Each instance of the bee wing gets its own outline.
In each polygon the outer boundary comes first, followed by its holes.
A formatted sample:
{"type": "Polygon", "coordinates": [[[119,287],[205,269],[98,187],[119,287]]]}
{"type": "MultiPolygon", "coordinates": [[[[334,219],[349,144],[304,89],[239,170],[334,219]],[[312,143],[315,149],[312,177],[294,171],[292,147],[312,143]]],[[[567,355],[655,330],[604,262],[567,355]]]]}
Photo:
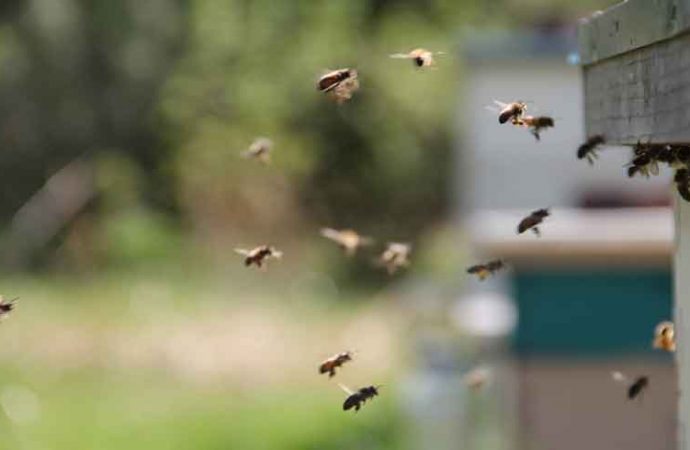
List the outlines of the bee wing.
{"type": "Polygon", "coordinates": [[[390,54],[389,56],[390,58],[399,59],[409,59],[410,57],[410,55],[405,53],[396,53],[394,54],[390,54]]]}
{"type": "Polygon", "coordinates": [[[351,389],[344,385],[340,383],[338,383],[338,385],[343,391],[349,395],[353,395],[354,393],[351,389]]]}
{"type": "Polygon", "coordinates": [[[275,250],[272,252],[272,256],[277,259],[281,259],[283,256],[283,252],[281,251],[275,250]]]}
{"type": "Polygon", "coordinates": [[[326,238],[334,241],[340,243],[342,239],[341,238],[341,234],[339,231],[329,228],[321,228],[320,233],[322,236],[326,238]]]}
{"type": "Polygon", "coordinates": [[[629,379],[626,375],[619,371],[612,371],[611,374],[612,379],[616,382],[626,383],[630,380],[629,379]]]}
{"type": "Polygon", "coordinates": [[[234,249],[235,253],[239,254],[243,256],[249,256],[250,252],[249,250],[238,248],[236,248],[234,249]]]}
{"type": "Polygon", "coordinates": [[[510,103],[505,103],[494,99],[493,101],[496,105],[502,109],[507,107],[509,104],[510,103]]]}

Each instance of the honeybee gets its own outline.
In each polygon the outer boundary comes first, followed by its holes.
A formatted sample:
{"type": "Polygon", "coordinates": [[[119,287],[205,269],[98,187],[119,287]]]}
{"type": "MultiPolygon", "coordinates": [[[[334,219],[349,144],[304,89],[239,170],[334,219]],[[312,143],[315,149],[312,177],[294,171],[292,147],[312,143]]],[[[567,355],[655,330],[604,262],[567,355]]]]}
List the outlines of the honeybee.
{"type": "Polygon", "coordinates": [[[610,372],[614,381],[624,383],[629,383],[626,391],[627,399],[632,400],[639,396],[649,385],[649,378],[646,376],[640,376],[634,379],[631,384],[629,377],[618,371],[610,372]]]}
{"type": "Polygon", "coordinates": [[[665,321],[660,323],[656,326],[655,331],[653,343],[653,348],[656,348],[671,352],[674,352],[676,349],[674,326],[673,322],[665,321]]]}
{"type": "Polygon", "coordinates": [[[329,379],[336,375],[336,368],[340,367],[346,363],[352,360],[352,352],[347,351],[332,356],[322,362],[319,367],[319,374],[329,373],[329,379]]]}
{"type": "Polygon", "coordinates": [[[399,53],[388,55],[392,58],[405,59],[411,59],[414,65],[419,68],[429,67],[435,64],[434,55],[438,55],[445,54],[442,52],[432,52],[428,50],[422,48],[418,48],[413,50],[408,53],[399,53]]]}
{"type": "Polygon", "coordinates": [[[7,317],[14,308],[15,307],[15,303],[18,299],[18,297],[10,300],[5,300],[5,298],[4,297],[0,295],[0,319],[7,317]]]}
{"type": "Polygon", "coordinates": [[[467,269],[467,273],[472,274],[476,274],[481,282],[488,277],[504,267],[504,264],[502,260],[498,259],[483,264],[479,264],[471,266],[467,269]]]}
{"type": "Polygon", "coordinates": [[[249,149],[242,153],[243,158],[247,158],[256,159],[262,163],[267,164],[271,163],[271,153],[273,146],[273,141],[265,137],[261,137],[254,140],[250,145],[249,149]]]}
{"type": "Polygon", "coordinates": [[[369,386],[360,388],[358,391],[354,392],[340,383],[340,387],[349,395],[343,403],[343,410],[346,411],[353,408],[358,412],[361,407],[367,400],[379,395],[378,389],[380,389],[381,385],[375,386],[369,386]]]}
{"type": "Polygon", "coordinates": [[[519,235],[530,229],[538,236],[540,236],[540,231],[537,225],[543,222],[544,218],[548,217],[550,214],[548,208],[546,209],[539,209],[534,211],[528,216],[522,219],[518,226],[517,231],[519,235]]]}
{"type": "Polygon", "coordinates": [[[262,245],[249,250],[237,248],[236,247],[235,252],[245,257],[244,262],[245,266],[249,267],[253,264],[260,268],[264,268],[267,260],[272,258],[275,259],[279,259],[282,257],[283,253],[268,245],[262,245]]]}
{"type": "Polygon", "coordinates": [[[487,384],[490,380],[492,374],[489,368],[480,366],[473,369],[466,373],[463,377],[463,383],[469,388],[476,391],[479,390],[487,384]]]}
{"type": "Polygon", "coordinates": [[[605,137],[602,135],[595,135],[588,138],[583,144],[579,146],[577,153],[577,158],[580,159],[586,158],[592,166],[594,162],[594,159],[598,158],[596,151],[596,147],[605,143],[605,137]]]}
{"type": "Polygon", "coordinates": [[[659,174],[658,157],[660,153],[660,147],[638,141],[638,143],[633,146],[633,159],[630,163],[627,171],[629,177],[633,177],[636,173],[640,173],[646,177],[650,177],[650,173],[657,176],[659,174]]]}
{"type": "Polygon", "coordinates": [[[380,263],[385,266],[389,274],[393,275],[398,269],[409,266],[409,255],[411,251],[411,244],[405,243],[389,242],[386,248],[380,257],[380,263]]]}
{"type": "Polygon", "coordinates": [[[674,182],[676,186],[678,192],[683,199],[690,202],[690,171],[686,168],[681,168],[676,170],[674,177],[674,182]]]}
{"type": "Polygon", "coordinates": [[[355,91],[359,89],[358,73],[355,69],[347,68],[332,71],[325,74],[320,77],[317,83],[317,89],[322,92],[326,93],[332,97],[338,104],[350,99],[355,91]]]}
{"type": "Polygon", "coordinates": [[[518,126],[522,126],[528,128],[533,136],[534,136],[538,142],[540,139],[540,134],[541,130],[545,128],[554,127],[554,119],[550,117],[546,116],[523,116],[516,119],[512,122],[518,126]]]}
{"type": "Polygon", "coordinates": [[[350,229],[338,230],[327,228],[322,228],[320,232],[322,236],[335,242],[344,250],[347,256],[354,256],[354,255],[359,247],[372,244],[374,242],[371,238],[362,236],[355,231],[350,229]]]}
{"type": "Polygon", "coordinates": [[[501,125],[509,121],[511,121],[512,124],[517,125],[518,121],[523,115],[527,111],[527,104],[521,101],[517,101],[510,103],[505,103],[495,100],[494,101],[501,109],[498,116],[498,120],[501,125]]]}

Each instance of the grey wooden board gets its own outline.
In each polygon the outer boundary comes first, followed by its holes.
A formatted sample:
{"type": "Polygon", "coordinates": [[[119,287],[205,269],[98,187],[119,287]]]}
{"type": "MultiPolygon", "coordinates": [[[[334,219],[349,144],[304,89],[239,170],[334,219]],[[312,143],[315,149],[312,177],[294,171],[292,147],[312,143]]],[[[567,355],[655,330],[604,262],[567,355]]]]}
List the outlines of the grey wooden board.
{"type": "Polygon", "coordinates": [[[675,235],[674,275],[674,295],[675,299],[674,314],[674,321],[676,325],[676,338],[677,344],[676,363],[678,367],[679,387],[679,397],[678,437],[680,450],[688,450],[690,443],[690,396],[688,392],[690,388],[690,348],[688,338],[690,322],[690,203],[683,201],[676,192],[675,197],[676,230],[675,235]]]}
{"type": "Polygon", "coordinates": [[[586,129],[587,135],[604,134],[610,144],[634,144],[639,140],[663,143],[690,143],[690,32],[670,40],[664,41],[589,65],[584,67],[586,129]]]}
{"type": "Polygon", "coordinates": [[[690,0],[627,0],[612,7],[603,12],[595,13],[590,17],[581,21],[578,29],[579,51],[582,64],[589,64],[661,41],[690,30],[690,0]]]}

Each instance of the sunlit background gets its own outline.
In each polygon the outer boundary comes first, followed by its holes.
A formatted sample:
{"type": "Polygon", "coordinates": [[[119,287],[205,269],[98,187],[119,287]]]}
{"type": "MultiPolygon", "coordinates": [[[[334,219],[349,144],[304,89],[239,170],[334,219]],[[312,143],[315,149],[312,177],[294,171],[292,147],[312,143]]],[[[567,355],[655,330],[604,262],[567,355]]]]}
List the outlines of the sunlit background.
{"type": "Polygon", "coordinates": [[[582,86],[575,32],[578,19],[613,4],[613,0],[404,0],[145,0],[3,0],[0,9],[0,291],[7,298],[20,297],[15,312],[0,324],[0,448],[21,450],[222,449],[423,449],[530,450],[599,448],[674,449],[673,369],[668,358],[650,350],[652,326],[670,315],[670,254],[672,235],[668,174],[653,180],[625,178],[626,150],[604,150],[593,168],[574,156],[584,138],[582,86]],[[553,116],[557,127],[545,131],[539,144],[527,131],[497,123],[493,101],[527,100],[530,112],[553,116]],[[340,106],[316,90],[315,82],[325,71],[346,67],[357,68],[362,89],[340,106]],[[354,228],[377,242],[350,259],[318,233],[321,227],[354,228]],[[412,265],[390,277],[375,261],[388,240],[412,243],[412,265]],[[649,396],[633,407],[608,372],[653,375],[649,396]],[[276,245],[285,255],[263,271],[245,267],[235,248],[276,245]],[[342,411],[343,393],[338,383],[354,388],[382,383],[381,394],[356,413],[342,411]],[[542,206],[553,208],[539,238],[513,232],[521,217],[542,206]],[[510,268],[482,284],[465,273],[467,266],[496,257],[504,258],[510,268]],[[353,350],[356,357],[331,380],[317,373],[317,365],[332,353],[353,350]],[[387,57],[418,47],[442,53],[432,68],[418,71],[410,61],[387,57]],[[242,154],[259,135],[275,142],[270,166],[242,158],[242,154]],[[481,389],[470,389],[466,375],[479,367],[488,377],[481,389]]]}

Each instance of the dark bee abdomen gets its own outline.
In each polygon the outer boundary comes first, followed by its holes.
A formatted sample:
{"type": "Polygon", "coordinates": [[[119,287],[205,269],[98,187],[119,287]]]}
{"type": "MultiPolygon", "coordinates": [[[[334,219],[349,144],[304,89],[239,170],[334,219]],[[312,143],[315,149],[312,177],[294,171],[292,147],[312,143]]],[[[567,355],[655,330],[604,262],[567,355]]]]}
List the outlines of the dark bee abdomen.
{"type": "Polygon", "coordinates": [[[356,393],[348,397],[345,401],[343,405],[343,410],[347,411],[348,410],[354,407],[355,406],[358,411],[360,402],[361,402],[359,394],[356,393]]]}
{"type": "Polygon", "coordinates": [[[338,72],[326,75],[319,80],[318,85],[318,90],[323,91],[331,89],[344,80],[349,77],[349,70],[344,70],[338,72]]]}
{"type": "Polygon", "coordinates": [[[424,64],[424,59],[421,57],[415,57],[414,60],[415,65],[419,67],[422,67],[424,64]]]}
{"type": "Polygon", "coordinates": [[[505,123],[513,117],[516,113],[515,111],[511,109],[512,110],[506,111],[504,112],[499,115],[499,119],[498,119],[500,124],[504,124],[505,123]]]}

